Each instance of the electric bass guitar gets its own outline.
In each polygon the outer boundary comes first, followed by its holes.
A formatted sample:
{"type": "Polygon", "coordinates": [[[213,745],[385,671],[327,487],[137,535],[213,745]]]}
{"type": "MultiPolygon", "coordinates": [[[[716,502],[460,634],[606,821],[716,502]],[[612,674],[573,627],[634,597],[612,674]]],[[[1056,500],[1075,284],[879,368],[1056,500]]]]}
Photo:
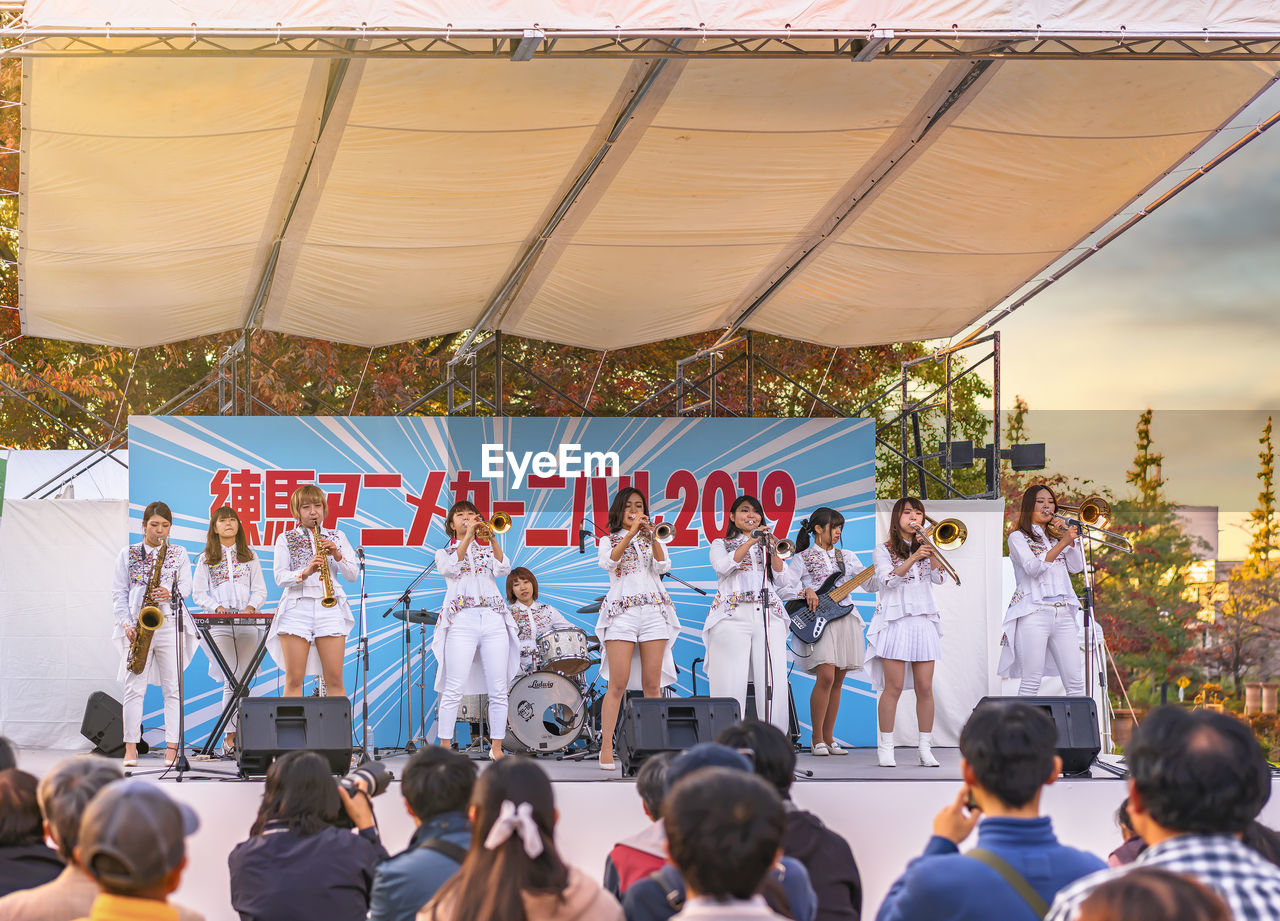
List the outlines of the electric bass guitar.
{"type": "Polygon", "coordinates": [[[802,598],[785,603],[785,608],[790,619],[790,629],[795,636],[807,643],[815,643],[830,622],[851,613],[852,607],[839,603],[849,594],[874,576],[874,565],[859,572],[847,582],[836,587],[836,582],[844,576],[844,571],[833,572],[816,591],[819,601],[816,610],[810,611],[806,599],[802,598]]]}

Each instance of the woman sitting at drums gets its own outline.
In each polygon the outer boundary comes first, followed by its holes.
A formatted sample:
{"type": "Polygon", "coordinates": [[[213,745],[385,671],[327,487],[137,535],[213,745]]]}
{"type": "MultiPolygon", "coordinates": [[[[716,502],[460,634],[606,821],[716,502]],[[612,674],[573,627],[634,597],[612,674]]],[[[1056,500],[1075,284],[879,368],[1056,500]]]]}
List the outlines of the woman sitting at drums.
{"type": "Polygon", "coordinates": [[[520,670],[524,675],[541,669],[545,666],[538,654],[538,639],[547,632],[563,628],[571,629],[573,625],[558,611],[549,605],[538,601],[538,582],[533,573],[526,567],[515,567],[506,578],[506,593],[511,614],[516,624],[520,648],[520,670]]]}

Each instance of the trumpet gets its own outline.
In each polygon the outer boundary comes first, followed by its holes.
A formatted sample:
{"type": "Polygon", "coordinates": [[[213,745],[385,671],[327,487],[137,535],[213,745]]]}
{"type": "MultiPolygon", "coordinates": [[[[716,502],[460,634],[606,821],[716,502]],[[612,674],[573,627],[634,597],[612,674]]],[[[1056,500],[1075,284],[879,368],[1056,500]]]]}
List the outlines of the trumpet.
{"type": "Polygon", "coordinates": [[[955,550],[962,546],[967,538],[967,527],[957,518],[947,518],[939,522],[926,515],[925,519],[930,525],[927,530],[916,526],[915,530],[922,544],[932,547],[937,552],[935,556],[939,565],[958,587],[962,582],[957,572],[941,555],[941,551],[955,550]]]}
{"type": "Polygon", "coordinates": [[[674,527],[670,523],[662,522],[652,528],[653,539],[662,544],[669,544],[674,538],[674,527]]]}
{"type": "Polygon", "coordinates": [[[751,532],[749,536],[760,538],[767,553],[772,554],[783,560],[787,560],[794,554],[795,546],[793,542],[786,538],[779,539],[774,536],[771,530],[763,526],[751,532]]]}
{"type": "Polygon", "coordinates": [[[510,530],[513,522],[511,515],[505,512],[499,511],[494,514],[491,519],[486,520],[482,519],[476,528],[475,537],[486,540],[491,539],[493,535],[505,533],[510,530]]]}

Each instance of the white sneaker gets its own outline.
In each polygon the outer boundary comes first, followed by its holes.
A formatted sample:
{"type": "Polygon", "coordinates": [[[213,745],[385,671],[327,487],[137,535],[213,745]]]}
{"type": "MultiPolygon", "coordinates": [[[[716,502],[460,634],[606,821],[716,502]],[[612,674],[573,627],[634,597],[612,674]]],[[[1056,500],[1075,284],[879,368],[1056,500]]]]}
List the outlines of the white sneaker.
{"type": "Polygon", "coordinates": [[[882,767],[895,767],[896,763],[894,753],[894,732],[879,732],[877,750],[879,765],[882,767]]]}
{"type": "Polygon", "coordinates": [[[940,764],[932,754],[931,749],[931,733],[925,733],[923,732],[919,734],[918,748],[919,760],[921,765],[927,767],[940,767],[940,764]]]}

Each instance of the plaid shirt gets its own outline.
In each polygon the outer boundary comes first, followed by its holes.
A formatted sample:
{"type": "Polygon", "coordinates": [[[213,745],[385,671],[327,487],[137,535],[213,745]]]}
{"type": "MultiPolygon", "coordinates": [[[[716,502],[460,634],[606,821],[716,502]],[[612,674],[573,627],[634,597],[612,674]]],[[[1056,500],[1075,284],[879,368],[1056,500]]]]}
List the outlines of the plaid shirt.
{"type": "Polygon", "coordinates": [[[1059,892],[1046,921],[1075,921],[1082,902],[1100,885],[1135,867],[1152,867],[1190,876],[1219,893],[1228,904],[1236,921],[1273,921],[1280,918],[1280,868],[1264,859],[1233,836],[1188,834],[1179,836],[1148,849],[1127,867],[1101,871],[1082,878],[1059,892]]]}

